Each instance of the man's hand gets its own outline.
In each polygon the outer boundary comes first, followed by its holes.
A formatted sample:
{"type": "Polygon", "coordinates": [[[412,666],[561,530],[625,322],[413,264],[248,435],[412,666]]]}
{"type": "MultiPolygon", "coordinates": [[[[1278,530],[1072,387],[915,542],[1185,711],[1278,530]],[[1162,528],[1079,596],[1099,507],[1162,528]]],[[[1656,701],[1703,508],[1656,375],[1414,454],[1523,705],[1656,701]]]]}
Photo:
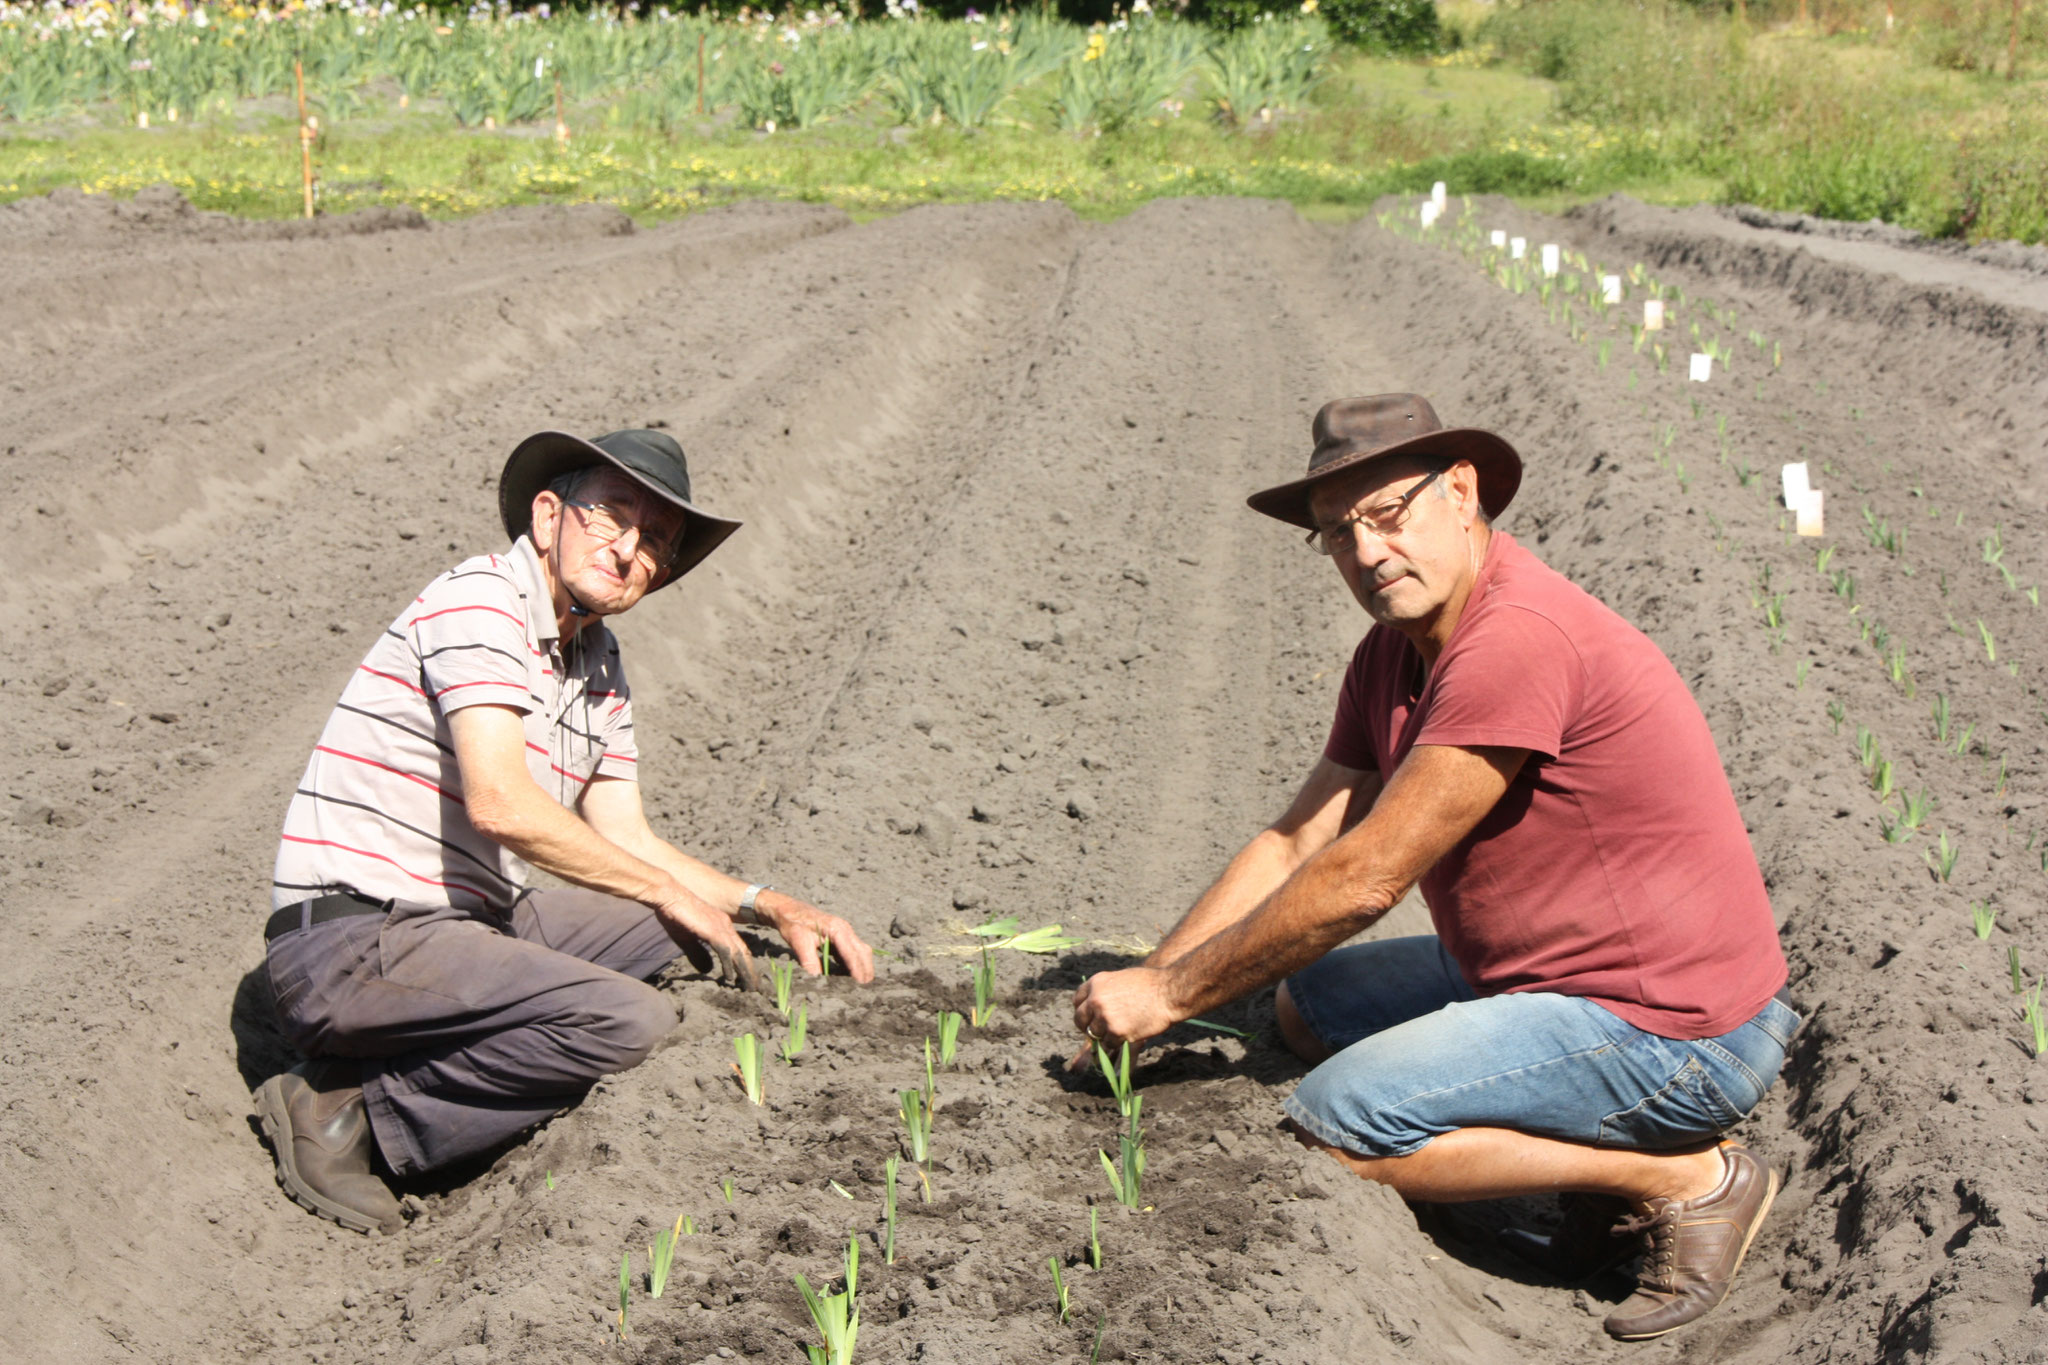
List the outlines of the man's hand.
{"type": "Polygon", "coordinates": [[[1096,1041],[1112,1053],[1125,1041],[1135,1048],[1185,1018],[1174,1006],[1168,988],[1168,972],[1163,969],[1143,966],[1093,975],[1078,988],[1074,997],[1074,1025],[1092,1039],[1066,1065],[1070,1071],[1090,1058],[1096,1041]]]}
{"type": "Polygon", "coordinates": [[[724,984],[737,985],[750,992],[759,988],[751,953],[735,929],[731,920],[685,888],[676,885],[673,893],[654,904],[654,913],[699,971],[711,972],[713,956],[717,961],[717,979],[724,984]]]}
{"type": "Polygon", "coordinates": [[[846,921],[790,896],[771,891],[762,893],[755,906],[763,922],[776,929],[789,945],[805,973],[817,977],[822,971],[819,944],[829,940],[837,957],[855,981],[863,984],[873,980],[873,952],[846,921]]]}

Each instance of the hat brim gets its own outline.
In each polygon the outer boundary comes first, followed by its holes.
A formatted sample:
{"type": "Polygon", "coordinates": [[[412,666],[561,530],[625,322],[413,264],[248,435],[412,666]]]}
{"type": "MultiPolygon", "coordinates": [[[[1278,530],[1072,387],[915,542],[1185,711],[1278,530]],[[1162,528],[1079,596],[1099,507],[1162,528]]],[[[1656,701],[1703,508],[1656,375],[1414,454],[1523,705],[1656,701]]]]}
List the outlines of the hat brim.
{"type": "Polygon", "coordinates": [[[1497,518],[1514,499],[1522,478],[1522,459],[1508,442],[1491,432],[1472,428],[1448,428],[1418,435],[1398,443],[1333,459],[1301,478],[1252,494],[1246,501],[1251,508],[1273,518],[1313,531],[1315,524],[1309,508],[1309,494],[1319,484],[1372,463],[1402,455],[1415,456],[1430,455],[1471,462],[1478,474],[1480,501],[1489,518],[1497,518]]]}
{"type": "Polygon", "coordinates": [[[500,480],[501,517],[508,536],[515,540],[530,531],[534,497],[563,473],[600,464],[619,470],[649,492],[684,512],[685,528],[677,554],[663,578],[650,592],[670,585],[699,564],[744,523],[711,514],[591,442],[567,433],[546,430],[524,439],[509,456],[500,480]]]}

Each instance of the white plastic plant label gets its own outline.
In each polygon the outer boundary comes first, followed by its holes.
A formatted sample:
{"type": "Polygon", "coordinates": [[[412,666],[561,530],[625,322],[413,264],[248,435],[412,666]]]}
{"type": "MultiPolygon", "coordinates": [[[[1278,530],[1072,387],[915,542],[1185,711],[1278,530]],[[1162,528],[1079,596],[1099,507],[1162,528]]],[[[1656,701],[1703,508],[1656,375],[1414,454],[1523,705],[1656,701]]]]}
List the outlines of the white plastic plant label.
{"type": "Polygon", "coordinates": [[[1547,277],[1555,277],[1560,271],[1560,248],[1555,244],[1544,244],[1541,249],[1541,272],[1547,277]]]}
{"type": "Polygon", "coordinates": [[[1645,330],[1661,330],[1664,325],[1664,302],[1660,299],[1647,299],[1644,303],[1643,325],[1645,330]]]}
{"type": "Polygon", "coordinates": [[[1507,233],[1503,230],[1495,229],[1490,232],[1489,241],[1492,248],[1498,249],[1506,247],[1508,243],[1507,233]]]}
{"type": "Polygon", "coordinates": [[[1808,467],[1804,461],[1784,464],[1781,472],[1784,506],[1796,511],[1810,487],[1808,467]]]}
{"type": "Polygon", "coordinates": [[[1519,236],[1511,239],[1509,244],[1511,259],[1520,260],[1526,257],[1527,239],[1519,236]]]}
{"type": "Polygon", "coordinates": [[[1619,304],[1622,300],[1622,281],[1620,275],[1606,274],[1601,277],[1602,301],[1607,304],[1619,304]]]}
{"type": "Polygon", "coordinates": [[[1691,381],[1704,383],[1709,381],[1711,376],[1712,357],[1707,353],[1693,352],[1690,357],[1689,377],[1691,381]]]}
{"type": "Polygon", "coordinates": [[[1802,537],[1819,537],[1824,535],[1823,492],[1816,488],[1808,488],[1795,510],[1795,532],[1802,537]]]}

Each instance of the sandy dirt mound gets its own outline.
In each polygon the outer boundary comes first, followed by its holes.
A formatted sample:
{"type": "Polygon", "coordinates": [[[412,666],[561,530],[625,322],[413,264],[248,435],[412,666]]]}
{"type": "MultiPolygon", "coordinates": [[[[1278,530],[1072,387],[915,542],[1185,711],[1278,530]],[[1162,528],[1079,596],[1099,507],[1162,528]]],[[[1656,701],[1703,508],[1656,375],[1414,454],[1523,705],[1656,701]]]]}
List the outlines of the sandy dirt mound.
{"type": "Polygon", "coordinates": [[[1914,273],[1928,253],[1858,238],[1855,259],[1803,250],[1797,233],[1613,202],[1560,222],[1482,203],[1483,221],[1650,269],[1770,340],[1705,388],[1593,341],[1447,247],[1374,225],[1322,228],[1255,201],[1164,202],[1102,227],[1050,205],[929,209],[859,226],[820,207],[742,206],[647,230],[596,208],[424,226],[402,215],[290,231],[221,221],[159,194],[127,207],[67,196],[0,209],[0,392],[6,392],[0,737],[11,760],[0,840],[0,969],[9,1021],[0,1053],[0,1336],[36,1360],[513,1361],[795,1359],[810,1332],[790,1275],[833,1276],[850,1230],[872,1239],[900,1089],[919,1084],[936,1011],[967,1000],[963,926],[1000,914],[1066,925],[1088,943],[1053,959],[1003,955],[999,1010],[940,1074],[931,1203],[905,1181],[897,1263],[864,1242],[860,1360],[1082,1360],[1166,1361],[2034,1360],[2048,1333],[2039,1079],[2007,980],[2007,948],[2042,974],[2048,633],[2025,589],[2043,577],[2044,319],[2012,293],[1914,273]],[[1748,1136],[1788,1182],[1730,1302],[1692,1330],[1644,1347],[1608,1343],[1597,1321],[1627,1285],[1555,1286],[1495,1252],[1501,1205],[1421,1212],[1304,1157],[1274,1126],[1298,1070],[1275,1045],[1269,994],[1219,1015],[1253,1039],[1180,1029],[1140,1067],[1152,1152],[1143,1213],[1111,1203],[1097,1157],[1118,1123],[1101,1083],[1062,1075],[1071,986],[1161,932],[1240,841],[1278,810],[1319,749],[1340,670],[1365,623],[1323,565],[1241,499],[1300,466],[1309,416],[1326,397],[1403,388],[1428,392],[1449,419],[1507,431],[1531,464],[1505,528],[1648,630],[1677,662],[1712,722],[1778,908],[1806,1032],[1748,1136]],[[655,822],[681,845],[844,912],[890,954],[877,985],[801,984],[812,1040],[752,1108],[730,1075],[735,1034],[784,1035],[771,1006],[684,975],[667,983],[684,1021],[652,1058],[488,1164],[411,1189],[403,1233],[361,1239],[307,1217],[277,1194],[246,1090],[285,1064],[255,969],[277,825],[310,743],[348,672],[407,596],[458,556],[495,543],[492,488],[505,451],[530,429],[665,425],[692,454],[705,502],[749,524],[705,569],[623,621],[655,822]],[[1776,465],[1807,457],[1830,496],[1829,573],[1778,525],[1776,465]],[[696,1221],[663,1299],[635,1287],[630,1338],[616,1331],[618,1265],[684,1212],[696,1221]],[[1933,810],[1924,830],[1889,844],[1855,744],[1861,727],[1933,810]],[[1058,1323],[1046,1256],[1066,1264],[1076,1312],[1058,1323]],[[1091,1200],[1100,1212],[1103,1269],[1082,1265],[1091,1200]],[[1941,833],[1961,852],[1944,882],[1926,858],[1941,833]],[[1785,640],[1773,651],[1762,605],[1779,593],[1785,640]],[[1972,934],[1970,902],[1997,908],[1989,943],[1972,934]]]}

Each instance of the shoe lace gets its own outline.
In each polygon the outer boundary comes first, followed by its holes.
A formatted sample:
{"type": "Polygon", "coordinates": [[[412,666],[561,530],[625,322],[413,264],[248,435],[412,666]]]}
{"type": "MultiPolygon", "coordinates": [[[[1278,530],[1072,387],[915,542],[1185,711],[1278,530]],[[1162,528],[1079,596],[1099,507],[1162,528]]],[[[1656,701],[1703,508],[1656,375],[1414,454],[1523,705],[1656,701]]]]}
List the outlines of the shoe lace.
{"type": "Polygon", "coordinates": [[[1676,1245],[1680,1211],[1676,1204],[1667,1203],[1649,1214],[1622,1218],[1615,1226],[1615,1232],[1625,1235],[1640,1235],[1645,1238],[1646,1250],[1638,1270],[1638,1282],[1643,1288],[1670,1292],[1674,1278],[1676,1245]]]}

